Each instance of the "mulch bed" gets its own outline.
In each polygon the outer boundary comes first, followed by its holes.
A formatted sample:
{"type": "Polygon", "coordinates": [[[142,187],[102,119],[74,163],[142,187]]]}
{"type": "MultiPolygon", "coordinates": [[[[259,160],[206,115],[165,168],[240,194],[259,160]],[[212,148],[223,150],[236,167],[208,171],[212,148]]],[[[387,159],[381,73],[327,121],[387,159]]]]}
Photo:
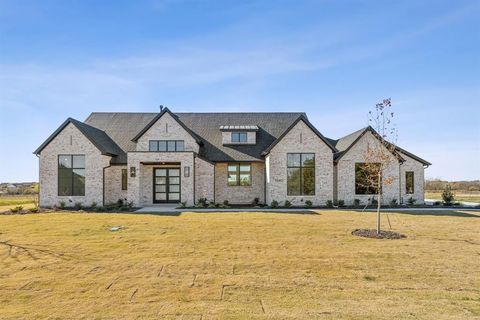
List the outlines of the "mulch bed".
{"type": "Polygon", "coordinates": [[[377,231],[374,229],[356,229],[350,234],[357,236],[369,238],[382,239],[399,239],[406,238],[406,236],[397,232],[381,230],[377,235],[377,231]]]}

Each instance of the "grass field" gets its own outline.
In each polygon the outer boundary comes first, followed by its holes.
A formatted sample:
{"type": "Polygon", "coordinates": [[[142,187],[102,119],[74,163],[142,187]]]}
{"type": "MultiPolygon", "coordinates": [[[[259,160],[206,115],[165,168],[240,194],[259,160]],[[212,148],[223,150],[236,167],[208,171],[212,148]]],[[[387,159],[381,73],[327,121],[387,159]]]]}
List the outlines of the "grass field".
{"type": "Polygon", "coordinates": [[[2,319],[68,318],[109,319],[416,319],[479,319],[480,312],[480,213],[453,211],[389,214],[394,230],[407,234],[408,238],[401,240],[378,240],[354,237],[350,233],[354,228],[374,227],[374,214],[342,211],[321,211],[316,214],[232,213],[186,213],[170,216],[130,214],[100,214],[58,213],[16,216],[0,216],[0,240],[20,247],[0,246],[0,307],[2,319]],[[124,226],[123,230],[116,232],[108,231],[111,226],[124,226]]]}
{"type": "MultiPolygon", "coordinates": [[[[480,203],[480,192],[459,192],[453,191],[455,195],[455,201],[475,202],[480,203]]],[[[442,200],[442,192],[426,191],[425,195],[425,199],[433,199],[442,200]]]]}
{"type": "Polygon", "coordinates": [[[22,206],[27,209],[35,206],[34,203],[37,196],[38,195],[1,195],[0,198],[0,212],[5,211],[17,206],[22,206]]]}

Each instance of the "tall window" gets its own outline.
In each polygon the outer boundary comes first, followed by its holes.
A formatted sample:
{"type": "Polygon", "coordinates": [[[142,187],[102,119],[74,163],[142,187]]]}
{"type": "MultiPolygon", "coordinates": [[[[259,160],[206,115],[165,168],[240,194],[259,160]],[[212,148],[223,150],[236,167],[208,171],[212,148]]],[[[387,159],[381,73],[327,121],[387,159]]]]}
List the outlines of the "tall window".
{"type": "Polygon", "coordinates": [[[311,153],[289,153],[287,156],[287,195],[291,196],[302,195],[315,195],[315,154],[311,153]]]}
{"type": "Polygon", "coordinates": [[[232,132],[231,137],[232,142],[235,143],[242,143],[247,142],[247,133],[245,132],[232,132]]]}
{"type": "Polygon", "coordinates": [[[252,179],[251,174],[251,164],[236,163],[238,164],[228,164],[228,186],[251,186],[252,179]]]}
{"type": "MultiPolygon", "coordinates": [[[[378,181],[378,173],[380,169],[380,163],[355,163],[355,193],[359,195],[365,195],[378,194],[378,189],[379,185],[377,181],[378,181]]],[[[380,178],[380,182],[383,180],[380,178]]]]}
{"type": "Polygon", "coordinates": [[[85,196],[85,155],[58,155],[58,196],[85,196]]]}
{"type": "Polygon", "coordinates": [[[407,171],[406,174],[406,193],[409,194],[413,194],[414,192],[414,172],[412,171],[407,171]]]}
{"type": "Polygon", "coordinates": [[[149,143],[149,151],[152,152],[175,152],[184,151],[184,140],[150,140],[149,143]]]}
{"type": "Polygon", "coordinates": [[[122,169],[122,190],[127,190],[128,182],[128,173],[127,169],[122,169]]]}

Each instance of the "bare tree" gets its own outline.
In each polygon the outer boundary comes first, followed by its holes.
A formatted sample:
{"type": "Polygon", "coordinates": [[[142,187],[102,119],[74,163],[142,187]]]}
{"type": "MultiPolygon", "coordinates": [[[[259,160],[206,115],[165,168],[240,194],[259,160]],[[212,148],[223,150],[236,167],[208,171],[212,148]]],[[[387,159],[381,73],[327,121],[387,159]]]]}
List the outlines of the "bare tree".
{"type": "Polygon", "coordinates": [[[373,143],[369,142],[366,150],[363,156],[364,162],[355,168],[356,180],[365,193],[377,198],[377,214],[376,229],[378,235],[381,230],[381,209],[383,190],[383,186],[390,185],[394,183],[394,177],[387,175],[385,170],[393,162],[398,161],[398,156],[396,149],[397,131],[393,123],[394,112],[391,111],[392,107],[391,100],[392,99],[388,98],[376,104],[375,109],[369,112],[369,124],[372,129],[372,133],[377,138],[373,143]]]}

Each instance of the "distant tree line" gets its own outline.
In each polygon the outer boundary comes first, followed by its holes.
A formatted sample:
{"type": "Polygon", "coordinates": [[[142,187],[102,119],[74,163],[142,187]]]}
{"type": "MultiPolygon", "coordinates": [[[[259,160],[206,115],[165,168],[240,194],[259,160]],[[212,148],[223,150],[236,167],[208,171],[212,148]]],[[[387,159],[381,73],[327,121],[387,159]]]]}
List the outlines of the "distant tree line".
{"type": "Polygon", "coordinates": [[[480,191],[480,180],[466,181],[447,181],[439,179],[426,179],[425,189],[428,191],[442,191],[446,189],[448,184],[452,190],[471,191],[480,191]]]}
{"type": "Polygon", "coordinates": [[[24,195],[33,194],[38,194],[39,190],[39,184],[37,183],[0,183],[0,194],[13,195],[19,195],[26,194],[24,195]]]}

